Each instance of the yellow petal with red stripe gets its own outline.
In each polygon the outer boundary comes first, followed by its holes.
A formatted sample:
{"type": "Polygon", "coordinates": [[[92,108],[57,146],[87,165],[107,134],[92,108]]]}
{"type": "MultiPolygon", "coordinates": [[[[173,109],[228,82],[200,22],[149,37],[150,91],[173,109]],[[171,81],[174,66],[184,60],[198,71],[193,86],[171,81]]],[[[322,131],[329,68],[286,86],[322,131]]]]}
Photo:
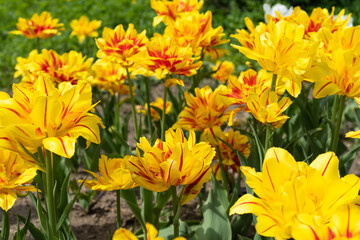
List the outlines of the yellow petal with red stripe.
{"type": "Polygon", "coordinates": [[[75,151],[75,144],[76,140],[75,138],[65,137],[48,137],[50,138],[45,138],[43,141],[44,148],[56,154],[67,158],[71,158],[74,155],[75,151]]]}
{"type": "Polygon", "coordinates": [[[112,240],[138,240],[138,238],[131,232],[126,229],[122,228],[119,228],[121,229],[116,230],[113,236],[112,240]]]}
{"type": "Polygon", "coordinates": [[[15,192],[11,190],[7,189],[2,189],[0,192],[0,206],[3,210],[7,211],[11,208],[12,208],[17,198],[17,196],[15,192]]]}
{"type": "Polygon", "coordinates": [[[310,165],[312,167],[316,169],[321,172],[321,175],[326,178],[325,179],[329,180],[334,179],[332,180],[340,179],[339,168],[339,160],[335,154],[334,152],[327,152],[327,153],[319,155],[310,165]]]}
{"type": "Polygon", "coordinates": [[[167,79],[164,84],[166,88],[167,87],[171,87],[177,85],[184,86],[184,82],[182,80],[175,78],[170,78],[172,79],[167,79]]]}
{"type": "Polygon", "coordinates": [[[351,138],[360,138],[360,130],[358,131],[351,131],[345,134],[347,135],[344,137],[351,138]]]}

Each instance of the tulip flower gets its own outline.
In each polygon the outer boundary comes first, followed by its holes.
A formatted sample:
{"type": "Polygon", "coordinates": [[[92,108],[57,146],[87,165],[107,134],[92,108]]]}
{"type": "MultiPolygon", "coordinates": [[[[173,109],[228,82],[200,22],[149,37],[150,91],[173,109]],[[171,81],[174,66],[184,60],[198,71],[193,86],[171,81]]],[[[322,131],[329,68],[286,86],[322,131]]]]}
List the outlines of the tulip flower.
{"type": "MultiPolygon", "coordinates": [[[[127,161],[128,161],[128,157],[122,158],[109,158],[102,154],[99,160],[99,168],[100,176],[94,172],[85,170],[98,180],[85,180],[84,184],[87,187],[93,190],[98,191],[110,191],[124,189],[129,189],[137,186],[132,179],[130,172],[125,166],[127,161]]],[[[83,182],[84,180],[80,180],[78,181],[83,182]]]]}
{"type": "Polygon", "coordinates": [[[251,93],[247,98],[247,106],[249,110],[258,121],[264,124],[271,124],[273,127],[278,128],[282,126],[289,117],[282,113],[291,105],[292,101],[287,97],[283,97],[279,102],[279,97],[275,92],[271,92],[270,89],[266,89],[259,97],[256,93],[251,93]]]}
{"type": "Polygon", "coordinates": [[[39,15],[36,13],[30,18],[32,19],[19,18],[16,25],[18,30],[12,31],[10,33],[19,35],[23,35],[30,39],[37,38],[41,38],[45,39],[51,37],[55,35],[60,35],[60,31],[64,30],[62,23],[58,23],[59,19],[53,19],[50,13],[45,11],[39,15]]]}
{"type": "Polygon", "coordinates": [[[212,15],[210,11],[207,11],[204,15],[197,12],[192,12],[177,18],[174,24],[168,25],[165,30],[165,35],[170,36],[177,42],[177,45],[184,47],[190,46],[195,56],[199,56],[202,58],[207,54],[211,56],[212,60],[215,60],[223,56],[223,55],[228,52],[224,49],[217,47],[223,44],[230,41],[229,40],[221,38],[225,35],[221,26],[215,29],[212,26],[212,15]]]}
{"type": "MultiPolygon", "coordinates": [[[[128,230],[123,228],[120,228],[116,230],[113,236],[112,240],[138,240],[138,239],[133,233],[128,230]]],[[[147,235],[147,240],[164,240],[164,238],[160,237],[158,237],[158,232],[156,228],[151,224],[150,223],[146,223],[147,235]]],[[[185,238],[181,237],[177,237],[172,240],[186,240],[185,238]]]]}
{"type": "Polygon", "coordinates": [[[93,114],[87,112],[93,109],[92,101],[91,86],[87,82],[79,81],[77,85],[72,85],[67,82],[61,83],[57,89],[48,78],[39,77],[34,84],[34,90],[31,91],[16,84],[13,85],[13,98],[5,95],[0,102],[0,114],[5,133],[13,138],[24,146],[29,151],[33,153],[38,151],[38,147],[43,147],[48,150],[61,156],[68,158],[72,157],[75,152],[75,143],[79,135],[83,137],[89,142],[100,143],[100,137],[99,126],[103,126],[100,118],[93,114]]]}
{"type": "Polygon", "coordinates": [[[277,75],[281,82],[284,82],[287,90],[291,95],[295,97],[300,93],[302,86],[303,74],[310,68],[318,43],[308,41],[304,39],[304,26],[283,20],[276,22],[272,21],[266,26],[261,25],[255,28],[250,20],[246,19],[245,21],[250,32],[250,34],[246,34],[246,32],[240,31],[232,36],[240,42],[242,46],[232,44],[233,47],[237,49],[247,57],[257,61],[262,68],[277,75]]]}
{"type": "Polygon", "coordinates": [[[92,86],[95,86],[101,89],[108,90],[111,94],[118,93],[126,95],[129,95],[130,90],[128,85],[124,84],[127,77],[126,69],[120,66],[120,64],[111,62],[97,62],[91,66],[91,70],[92,76],[88,78],[88,80],[92,86]]]}
{"type": "Polygon", "coordinates": [[[18,153],[7,150],[0,150],[0,206],[3,210],[7,211],[12,208],[17,198],[17,194],[21,194],[25,192],[36,191],[36,189],[33,185],[27,185],[32,182],[33,178],[37,175],[37,168],[32,166],[27,162],[22,159],[18,153]]]}
{"type": "MultiPolygon", "coordinates": [[[[194,62],[198,59],[192,57],[192,52],[191,48],[178,46],[176,42],[170,36],[155,34],[153,38],[147,44],[147,50],[144,55],[142,59],[141,66],[147,70],[154,73],[159,80],[160,80],[171,74],[183,75],[187,76],[191,76],[197,73],[196,69],[199,69],[202,65],[202,61],[194,62]]],[[[183,82],[180,80],[181,84],[183,82]]]]}
{"type": "Polygon", "coordinates": [[[233,72],[235,67],[233,63],[228,61],[220,62],[222,61],[217,61],[216,64],[216,66],[213,66],[212,69],[213,71],[217,71],[215,73],[211,75],[213,78],[223,83],[224,83],[229,79],[233,72]]]}
{"type": "Polygon", "coordinates": [[[192,130],[199,131],[216,126],[221,126],[224,122],[228,120],[230,112],[231,111],[226,108],[230,105],[226,99],[222,94],[225,90],[224,86],[217,88],[213,92],[209,86],[205,86],[203,89],[195,88],[195,96],[192,95],[185,91],[185,97],[187,106],[182,110],[178,116],[178,120],[173,127],[179,127],[186,130],[192,130]]]}
{"type": "Polygon", "coordinates": [[[357,199],[360,187],[360,179],[356,176],[351,174],[340,178],[338,166],[340,162],[333,152],[329,152],[319,155],[309,166],[304,162],[296,162],[292,155],[285,150],[280,148],[272,148],[267,151],[263,164],[263,172],[256,172],[253,168],[247,167],[240,167],[246,178],[246,182],[256,193],[257,197],[250,194],[245,194],[234,204],[230,210],[230,214],[239,214],[252,213],[257,216],[256,230],[260,235],[278,238],[290,238],[298,236],[306,236],[305,233],[309,233],[312,237],[306,239],[323,239],[321,234],[315,235],[314,229],[319,229],[320,233],[323,226],[328,227],[330,222],[344,206],[351,203],[357,199]],[[324,186],[331,186],[331,188],[324,188],[324,186]]]}
{"type": "Polygon", "coordinates": [[[81,44],[84,40],[86,37],[90,37],[95,38],[93,37],[98,37],[98,34],[96,30],[101,26],[101,21],[95,20],[89,21],[89,19],[85,16],[81,16],[79,20],[75,19],[70,22],[70,25],[73,31],[71,32],[70,37],[75,36],[77,36],[80,43],[81,44]]]}
{"type": "Polygon", "coordinates": [[[97,57],[106,61],[110,61],[118,63],[125,68],[128,68],[133,66],[140,52],[146,49],[145,45],[148,40],[145,34],[146,33],[145,29],[142,33],[138,34],[134,28],[133,24],[129,24],[129,28],[125,31],[122,24],[120,24],[113,30],[109,28],[105,27],[103,31],[102,38],[97,38],[96,43],[99,49],[97,53],[97,57]]]}
{"type": "Polygon", "coordinates": [[[198,0],[176,0],[172,1],[164,0],[151,0],[151,8],[153,8],[157,14],[158,16],[154,17],[153,23],[153,27],[157,25],[161,22],[163,22],[167,25],[173,24],[176,19],[181,15],[185,13],[193,12],[197,12],[201,10],[203,4],[203,0],[202,0],[198,2],[198,0]]]}
{"type": "Polygon", "coordinates": [[[126,166],[130,171],[135,182],[141,186],[152,191],[160,192],[165,191],[172,186],[183,185],[185,189],[180,200],[182,206],[197,195],[203,186],[203,184],[209,180],[211,176],[211,167],[210,165],[215,154],[215,150],[207,143],[196,143],[196,138],[195,133],[191,131],[188,139],[186,139],[182,130],[178,128],[175,132],[171,129],[166,132],[165,141],[157,140],[152,147],[144,137],[140,138],[140,143],[137,144],[137,156],[131,156],[126,166]],[[139,150],[144,153],[142,157],[139,150]]]}
{"type": "Polygon", "coordinates": [[[41,53],[39,53],[35,50],[32,51],[27,59],[17,58],[18,63],[15,68],[18,69],[14,76],[22,76],[21,84],[31,89],[34,83],[40,75],[50,79],[57,85],[63,82],[69,82],[76,85],[79,80],[87,80],[90,75],[89,72],[93,58],[86,59],[81,53],[74,51],[60,55],[53,50],[49,50],[43,49],[41,53]]]}

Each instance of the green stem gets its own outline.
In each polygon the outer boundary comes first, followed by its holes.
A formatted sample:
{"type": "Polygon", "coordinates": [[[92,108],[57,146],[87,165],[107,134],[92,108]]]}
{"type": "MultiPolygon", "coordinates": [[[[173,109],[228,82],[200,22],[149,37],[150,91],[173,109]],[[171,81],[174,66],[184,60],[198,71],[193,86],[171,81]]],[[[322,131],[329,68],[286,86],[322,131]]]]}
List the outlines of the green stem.
{"type": "MultiPolygon", "coordinates": [[[[339,95],[335,95],[332,111],[331,116],[331,124],[332,122],[335,127],[336,116],[339,98],[339,95]]],[[[329,128],[328,126],[328,132],[327,149],[326,149],[328,152],[330,148],[332,143],[332,138],[330,137],[333,131],[333,128],[329,128]]]]}
{"type": "Polygon", "coordinates": [[[151,140],[152,138],[152,128],[151,115],[150,98],[150,89],[149,78],[145,77],[146,96],[147,108],[148,114],[147,112],[148,118],[148,129],[150,137],[151,140]]]}
{"type": "Polygon", "coordinates": [[[161,123],[161,140],[164,141],[165,139],[165,124],[166,108],[166,103],[167,97],[168,87],[164,87],[164,97],[163,102],[164,100],[163,107],[161,123]]]}
{"type": "MultiPolygon", "coordinates": [[[[265,154],[267,150],[273,146],[273,128],[269,122],[266,126],[265,145],[265,154]]],[[[271,90],[272,92],[276,90],[276,85],[277,75],[275,74],[273,74],[271,86],[271,90]]],[[[262,168],[262,160],[264,159],[260,159],[260,171],[262,168]]]]}
{"type": "MultiPolygon", "coordinates": [[[[192,84],[188,91],[190,93],[194,94],[194,89],[198,87],[201,80],[200,76],[199,78],[199,73],[202,71],[203,67],[203,65],[198,69],[197,74],[195,74],[192,78],[192,84]]],[[[203,61],[204,57],[205,57],[204,48],[202,48],[200,56],[200,61],[203,61]]]]}
{"type": "Polygon", "coordinates": [[[39,55],[41,53],[40,42],[40,38],[36,38],[36,42],[37,48],[39,55]]]}
{"type": "Polygon", "coordinates": [[[121,190],[116,190],[116,198],[117,214],[117,228],[120,228],[122,224],[121,221],[121,190]]]}
{"type": "Polygon", "coordinates": [[[179,237],[179,232],[180,222],[179,224],[181,208],[180,201],[181,198],[185,189],[185,186],[183,186],[183,188],[179,196],[177,196],[176,186],[172,186],[172,196],[173,212],[174,220],[173,218],[174,234],[173,238],[179,237]]]}
{"type": "Polygon", "coordinates": [[[338,105],[339,95],[336,95],[334,101],[333,109],[332,110],[331,120],[334,124],[335,123],[337,110],[338,105]]]}
{"type": "Polygon", "coordinates": [[[134,127],[136,139],[138,141],[140,137],[139,134],[137,121],[135,105],[134,93],[133,92],[133,87],[130,75],[128,68],[126,68],[127,73],[127,77],[130,91],[130,96],[131,100],[132,110],[134,122],[134,127]]]}
{"type": "Polygon", "coordinates": [[[273,74],[271,86],[271,91],[275,91],[276,89],[276,85],[277,75],[275,74],[273,74]]]}
{"type": "Polygon", "coordinates": [[[227,192],[227,196],[229,199],[229,194],[228,177],[228,173],[225,169],[222,162],[222,157],[219,145],[216,145],[216,150],[218,155],[218,159],[219,163],[222,176],[223,180],[224,188],[225,188],[227,192]]]}
{"type": "Polygon", "coordinates": [[[114,95],[115,101],[115,112],[114,116],[115,114],[114,124],[116,131],[120,132],[119,131],[120,127],[119,120],[120,116],[119,115],[120,108],[119,103],[120,99],[120,95],[119,93],[115,93],[114,95]]]}
{"type": "Polygon", "coordinates": [[[346,97],[344,94],[341,98],[340,103],[340,107],[338,112],[338,116],[336,124],[335,132],[334,132],[332,145],[331,150],[332,151],[336,153],[337,147],[338,146],[339,134],[342,118],[344,108],[346,97]]]}
{"type": "Polygon", "coordinates": [[[2,240],[8,240],[9,236],[10,229],[9,218],[9,213],[5,210],[3,208],[2,222],[3,220],[2,224],[1,237],[2,240]]]}
{"type": "Polygon", "coordinates": [[[53,166],[53,153],[48,151],[46,151],[46,181],[46,192],[45,190],[46,198],[46,204],[48,215],[49,223],[48,221],[49,238],[50,240],[57,239],[56,236],[56,214],[54,196],[54,190],[53,192],[54,187],[53,166]]]}
{"type": "Polygon", "coordinates": [[[273,129],[272,125],[268,123],[266,126],[266,130],[265,147],[265,152],[270,148],[273,146],[273,139],[272,137],[273,133],[273,129]]]}

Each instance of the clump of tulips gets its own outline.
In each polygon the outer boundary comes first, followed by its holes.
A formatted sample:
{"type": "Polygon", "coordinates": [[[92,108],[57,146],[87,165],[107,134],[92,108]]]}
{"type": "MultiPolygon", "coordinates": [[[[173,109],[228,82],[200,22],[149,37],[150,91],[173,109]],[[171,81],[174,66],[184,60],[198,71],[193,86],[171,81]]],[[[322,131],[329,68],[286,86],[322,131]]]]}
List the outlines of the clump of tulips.
{"type": "MultiPolygon", "coordinates": [[[[94,37],[98,50],[96,56],[89,58],[76,51],[58,53],[50,49],[41,49],[41,41],[60,34],[64,27],[46,11],[29,19],[20,18],[15,33],[36,40],[37,50],[31,50],[27,58],[17,58],[15,77],[21,77],[21,82],[12,86],[13,96],[0,91],[0,206],[3,210],[1,239],[9,239],[9,213],[18,196],[29,195],[35,205],[40,223],[39,230],[32,224],[29,230],[35,239],[75,239],[68,216],[83,186],[94,191],[116,191],[117,229],[112,239],[241,239],[245,239],[252,222],[256,230],[256,239],[357,239],[360,235],[360,178],[348,172],[360,144],[356,143],[346,150],[341,132],[345,113],[355,119],[360,117],[352,105],[360,103],[360,30],[358,26],[349,26],[350,16],[345,17],[343,9],[337,16],[325,9],[316,8],[310,15],[299,7],[272,9],[267,5],[266,23],[254,24],[249,18],[245,18],[247,30],[242,29],[231,35],[237,42],[230,45],[253,62],[247,70],[236,74],[235,69],[241,63],[219,60],[229,53],[225,44],[229,42],[221,26],[214,28],[211,11],[201,12],[203,1],[193,0],[151,0],[151,6],[157,14],[152,25],[164,24],[164,32],[148,36],[145,29],[140,34],[132,23],[127,26],[120,24],[113,29],[104,26],[101,37],[97,31],[101,24],[99,20],[90,20],[85,16],[71,22],[72,36],[77,36],[80,44],[94,37]],[[121,198],[125,200],[140,225],[140,230],[133,232],[123,228],[120,204],[121,198]],[[72,197],[69,190],[72,162],[79,159],[89,176],[78,181],[79,187],[72,197]],[[199,206],[203,218],[200,222],[182,218],[181,207],[191,201],[199,206]],[[165,220],[160,217],[171,198],[172,216],[165,220]],[[150,93],[156,85],[160,85],[163,93],[160,97],[150,93]],[[121,115],[124,104],[131,105],[131,115],[121,115]],[[241,186],[242,178],[247,193],[242,194],[241,186]],[[202,84],[205,79],[212,82],[211,86],[202,84]],[[134,139],[128,139],[129,131],[133,131],[134,139]],[[136,195],[135,188],[140,188],[140,196],[136,195]],[[142,206],[137,205],[140,197],[142,206]]],[[[347,138],[360,138],[359,130],[346,133],[347,138]]],[[[29,223],[15,235],[25,237],[29,223]]],[[[21,218],[26,224],[31,219],[21,218]]]]}

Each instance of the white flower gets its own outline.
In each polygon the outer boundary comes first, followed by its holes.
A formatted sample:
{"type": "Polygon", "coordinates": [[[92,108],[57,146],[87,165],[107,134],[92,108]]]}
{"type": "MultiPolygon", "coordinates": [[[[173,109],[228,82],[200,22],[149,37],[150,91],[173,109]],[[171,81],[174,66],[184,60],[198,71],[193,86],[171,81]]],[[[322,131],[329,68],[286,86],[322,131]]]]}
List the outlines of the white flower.
{"type": "MultiPolygon", "coordinates": [[[[353,19],[351,16],[347,24],[348,27],[352,27],[353,25],[353,19]]],[[[344,15],[340,18],[343,20],[346,20],[348,17],[348,15],[344,15]]],[[[334,20],[338,18],[338,15],[334,15],[333,17],[333,21],[334,20]]]]}
{"type": "Polygon", "coordinates": [[[263,7],[265,14],[264,18],[266,23],[268,22],[267,17],[267,15],[269,15],[273,17],[277,17],[276,12],[279,12],[280,15],[284,17],[290,16],[291,15],[293,11],[293,7],[287,8],[285,5],[278,3],[272,7],[268,4],[263,4],[263,7]]]}

